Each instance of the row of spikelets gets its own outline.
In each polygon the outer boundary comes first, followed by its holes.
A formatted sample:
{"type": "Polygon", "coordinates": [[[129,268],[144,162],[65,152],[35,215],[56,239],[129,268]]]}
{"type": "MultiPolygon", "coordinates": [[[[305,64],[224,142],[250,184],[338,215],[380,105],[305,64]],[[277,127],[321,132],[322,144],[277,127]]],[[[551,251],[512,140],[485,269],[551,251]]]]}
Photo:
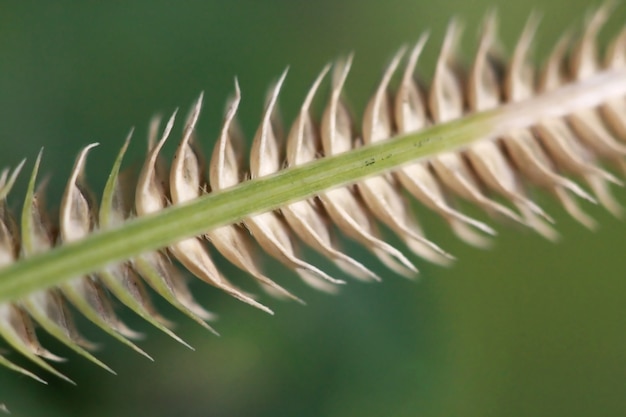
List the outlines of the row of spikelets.
{"type": "MultiPolygon", "coordinates": [[[[461,152],[443,154],[399,168],[394,172],[320,194],[314,199],[291,203],[276,211],[248,217],[242,225],[227,225],[104,270],[95,275],[70,279],[57,287],[33,293],[19,301],[0,304],[0,339],[47,371],[71,382],[47,362],[63,360],[40,345],[34,329],[36,324],[76,352],[108,370],[114,372],[89,352],[96,346],[81,337],[74,324],[67,302],[101,329],[139,353],[150,357],[132,342],[142,336],[123,324],[113,310],[110,294],[158,328],[184,344],[150,302],[147,286],[208,330],[212,315],[196,302],[186,284],[185,274],[175,267],[173,260],[193,275],[244,302],[270,313],[269,309],[229,282],[217,269],[209,253],[209,244],[235,266],[253,276],[268,293],[282,298],[299,299],[265,275],[254,254],[256,245],[296,273],[308,284],[332,293],[341,282],[297,256],[301,242],[326,256],[348,275],[371,282],[381,279],[365,265],[342,252],[333,236],[334,228],[371,251],[374,256],[399,274],[411,276],[418,271],[403,253],[383,240],[377,226],[380,222],[398,235],[409,250],[428,261],[447,265],[452,257],[424,236],[410,209],[408,194],[443,217],[460,239],[479,247],[488,245],[495,230],[455,209],[454,200],[458,198],[472,202],[491,215],[525,225],[551,240],[557,237],[550,217],[525,193],[528,186],[541,187],[555,196],[571,216],[590,229],[596,224],[578,205],[578,199],[599,203],[619,217],[622,209],[610,193],[609,185],[622,183],[598,164],[601,160],[625,168],[623,157],[626,152],[626,97],[559,119],[542,120],[531,129],[514,131],[494,141],[478,141],[461,152]],[[590,192],[571,180],[571,175],[583,180],[590,192]]],[[[455,21],[449,25],[429,88],[415,79],[415,67],[428,37],[424,35],[408,53],[403,49],[393,58],[366,109],[359,137],[353,128],[354,124],[341,93],[350,68],[351,58],[333,65],[330,96],[319,124],[309,110],[329,67],[325,68],[313,84],[286,138],[286,150],[281,147],[283,135],[277,115],[277,101],[285,73],[271,90],[263,117],[252,145],[248,172],[244,172],[244,143],[235,118],[241,95],[237,84],[207,169],[194,143],[202,96],[191,109],[170,170],[158,154],[172,131],[175,115],[171,116],[161,134],[157,118],[150,125],[148,154],[132,192],[126,191],[131,180],[118,172],[128,140],[117,158],[98,209],[81,179],[92,144],[79,153],[63,196],[58,224],[47,217],[42,186],[35,188],[40,156],[35,164],[18,225],[5,200],[21,168],[1,172],[0,185],[0,267],[48,250],[53,246],[79,240],[97,229],[117,228],[131,216],[142,216],[196,198],[201,194],[230,187],[248,178],[260,177],[328,155],[339,154],[360,145],[385,140],[393,136],[535,96],[608,69],[626,67],[626,28],[612,42],[601,60],[597,56],[595,37],[612,9],[605,5],[590,17],[579,40],[564,36],[556,45],[542,70],[535,71],[528,56],[538,19],[531,16],[508,62],[503,59],[497,43],[495,14],[487,15],[474,60],[467,72],[458,66],[456,44],[462,29],[455,21]],[[399,84],[392,95],[388,83],[399,72],[399,84]],[[398,66],[407,57],[403,72],[398,66]]],[[[43,382],[38,376],[0,356],[0,364],[43,382]]]]}

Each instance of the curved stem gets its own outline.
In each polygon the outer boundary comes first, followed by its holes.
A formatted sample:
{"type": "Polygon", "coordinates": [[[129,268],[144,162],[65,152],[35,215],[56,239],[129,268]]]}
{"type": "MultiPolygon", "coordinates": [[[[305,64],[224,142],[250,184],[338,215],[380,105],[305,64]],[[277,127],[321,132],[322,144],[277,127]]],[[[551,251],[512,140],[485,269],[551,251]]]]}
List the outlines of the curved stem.
{"type": "Polygon", "coordinates": [[[612,98],[626,95],[626,69],[602,72],[587,79],[522,102],[509,104],[490,111],[473,114],[454,121],[350,151],[336,156],[323,158],[304,165],[283,170],[273,175],[248,181],[226,190],[205,195],[189,203],[173,206],[154,214],[130,220],[118,229],[96,232],[82,240],[60,246],[48,252],[19,261],[0,271],[0,302],[18,299],[34,291],[55,285],[68,279],[97,271],[110,264],[126,260],[145,252],[160,249],[181,239],[201,234],[215,227],[238,222],[250,215],[276,209],[290,202],[312,197],[321,192],[389,171],[402,165],[449,151],[455,151],[476,141],[493,139],[510,130],[528,127],[543,119],[564,116],[578,109],[594,107],[612,98]]]}

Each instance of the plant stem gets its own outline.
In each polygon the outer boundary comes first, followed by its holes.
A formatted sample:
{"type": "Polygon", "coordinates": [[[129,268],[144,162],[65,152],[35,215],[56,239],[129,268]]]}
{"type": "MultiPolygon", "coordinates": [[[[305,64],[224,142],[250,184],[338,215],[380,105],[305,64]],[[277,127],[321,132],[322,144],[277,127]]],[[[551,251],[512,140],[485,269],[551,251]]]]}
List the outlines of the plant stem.
{"type": "Polygon", "coordinates": [[[157,250],[182,239],[199,235],[218,226],[239,222],[250,215],[277,209],[290,202],[312,197],[321,192],[356,182],[364,178],[381,174],[405,164],[428,158],[445,152],[456,151],[478,140],[491,140],[506,132],[530,126],[544,119],[564,116],[578,109],[594,107],[610,99],[626,95],[626,70],[604,71],[587,79],[522,102],[505,105],[490,111],[473,114],[451,122],[434,126],[427,129],[356,149],[346,153],[320,159],[304,165],[283,170],[273,175],[244,182],[224,191],[207,194],[190,203],[173,206],[155,214],[132,219],[117,229],[96,232],[82,240],[62,245],[42,254],[19,261],[0,271],[0,302],[18,299],[34,291],[49,287],[69,279],[98,271],[110,264],[124,261],[148,251],[157,250]]]}

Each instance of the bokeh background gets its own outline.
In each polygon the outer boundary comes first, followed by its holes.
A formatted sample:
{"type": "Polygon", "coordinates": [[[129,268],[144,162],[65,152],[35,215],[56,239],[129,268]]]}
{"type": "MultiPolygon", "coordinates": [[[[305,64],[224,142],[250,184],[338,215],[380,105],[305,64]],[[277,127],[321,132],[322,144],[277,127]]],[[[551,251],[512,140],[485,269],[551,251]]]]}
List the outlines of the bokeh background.
{"type": "MultiPolygon", "coordinates": [[[[266,269],[308,302],[308,307],[263,298],[277,313],[272,318],[198,284],[193,286],[204,305],[221,316],[216,326],[223,336],[218,339],[161,304],[166,315],[180,323],[177,332],[197,349],[193,353],[123,312],[124,319],[148,335],[142,346],[157,359],[152,364],[80,321],[81,330],[103,346],[99,356],[119,372],[117,377],[107,374],[43,335],[42,339],[55,352],[71,358],[59,368],[79,383],[76,388],[47,375],[49,387],[0,369],[0,400],[6,402],[16,416],[477,416],[618,416],[626,411],[626,287],[624,241],[626,225],[597,207],[585,207],[602,225],[598,232],[589,232],[569,219],[551,200],[539,197],[547,210],[557,218],[563,238],[556,246],[529,232],[501,226],[495,247],[484,252],[460,244],[441,221],[417,207],[428,234],[460,259],[451,269],[435,267],[415,259],[423,273],[416,283],[379,269],[386,282],[374,286],[351,282],[336,298],[314,292],[276,264],[267,262],[266,269]]],[[[179,106],[185,110],[203,89],[206,98],[199,129],[203,149],[210,150],[216,136],[226,97],[233,91],[233,77],[237,75],[244,95],[239,117],[249,138],[255,132],[267,86],[287,65],[291,67],[280,102],[286,120],[292,120],[310,82],[325,63],[353,51],[357,55],[347,90],[356,112],[360,114],[387,60],[400,45],[415,41],[423,30],[431,29],[431,38],[421,66],[428,80],[448,18],[461,15],[468,26],[463,42],[466,59],[471,56],[482,15],[493,6],[502,13],[502,40],[509,50],[533,8],[545,14],[535,55],[539,63],[563,29],[580,23],[586,11],[597,3],[584,0],[435,0],[327,0],[305,1],[289,0],[84,2],[3,0],[0,6],[0,166],[14,166],[25,156],[31,164],[41,146],[45,147],[43,172],[52,173],[49,196],[51,206],[57,202],[77,151],[88,142],[102,143],[90,156],[88,175],[94,190],[100,191],[115,153],[131,126],[137,126],[128,161],[141,162],[148,119],[156,112],[168,113],[179,106]]],[[[625,23],[626,5],[620,5],[601,39],[606,39],[625,23]]],[[[367,256],[360,248],[348,247],[348,251],[363,260],[367,256]]],[[[10,199],[17,207],[23,185],[10,199]]],[[[230,266],[222,267],[231,276],[242,275],[230,266]]],[[[619,199],[626,204],[626,191],[616,190],[619,199]]]]}

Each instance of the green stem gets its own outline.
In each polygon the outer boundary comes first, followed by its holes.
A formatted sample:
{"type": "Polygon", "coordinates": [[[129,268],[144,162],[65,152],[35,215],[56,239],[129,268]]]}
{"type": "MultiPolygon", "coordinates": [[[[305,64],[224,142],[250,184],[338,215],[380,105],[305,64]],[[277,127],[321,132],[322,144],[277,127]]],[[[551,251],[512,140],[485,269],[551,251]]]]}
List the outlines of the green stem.
{"type": "Polygon", "coordinates": [[[235,223],[251,215],[276,209],[290,202],[305,199],[328,190],[389,171],[402,165],[449,151],[455,151],[477,140],[488,140],[512,129],[529,126],[545,117],[559,117],[580,108],[591,108],[611,98],[626,95],[626,71],[604,72],[590,79],[520,103],[503,106],[495,110],[479,113],[417,132],[401,136],[335,156],[323,158],[302,166],[286,169],[273,175],[248,181],[226,190],[208,194],[188,203],[170,207],[158,213],[130,220],[118,229],[96,232],[81,241],[65,244],[44,253],[21,260],[0,271],[0,302],[18,299],[34,291],[58,284],[65,280],[95,272],[110,264],[126,260],[145,252],[159,249],[182,239],[198,235],[218,226],[235,223]]]}

